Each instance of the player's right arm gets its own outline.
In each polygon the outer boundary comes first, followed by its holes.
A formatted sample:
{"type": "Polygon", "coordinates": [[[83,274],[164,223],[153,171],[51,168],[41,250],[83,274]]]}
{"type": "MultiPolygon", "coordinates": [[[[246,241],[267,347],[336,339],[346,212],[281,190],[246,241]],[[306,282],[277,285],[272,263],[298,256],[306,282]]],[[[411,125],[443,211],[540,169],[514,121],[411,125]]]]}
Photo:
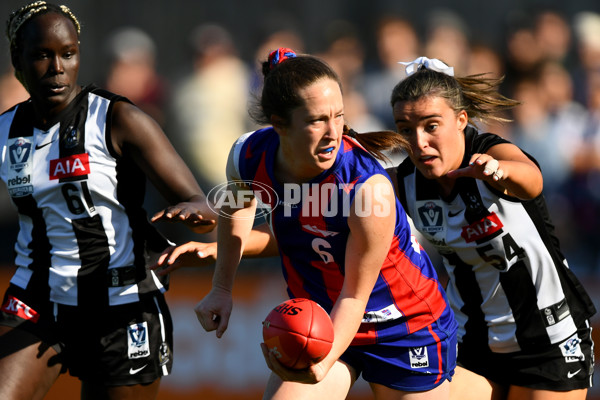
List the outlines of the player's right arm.
{"type": "Polygon", "coordinates": [[[250,189],[242,183],[234,164],[235,144],[229,155],[227,165],[227,176],[229,181],[239,181],[239,185],[228,185],[227,190],[231,191],[229,198],[238,200],[233,204],[226,202],[221,205],[219,216],[217,238],[217,245],[219,249],[212,282],[212,288],[208,295],[199,302],[195,308],[198,320],[206,331],[216,330],[216,335],[220,338],[227,328],[232,308],[232,291],[235,275],[241,259],[247,239],[252,229],[257,203],[250,189]]]}

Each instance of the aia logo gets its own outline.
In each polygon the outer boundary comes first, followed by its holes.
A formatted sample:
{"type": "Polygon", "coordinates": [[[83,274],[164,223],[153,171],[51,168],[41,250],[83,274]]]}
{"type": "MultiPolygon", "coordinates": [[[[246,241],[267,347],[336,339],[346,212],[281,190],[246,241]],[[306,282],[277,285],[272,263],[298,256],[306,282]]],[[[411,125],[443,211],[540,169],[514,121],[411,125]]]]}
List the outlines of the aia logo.
{"type": "Polygon", "coordinates": [[[468,226],[462,228],[461,235],[465,240],[468,243],[482,239],[496,233],[502,229],[503,225],[497,215],[493,211],[491,214],[486,216],[480,220],[475,222],[468,226]]]}
{"type": "Polygon", "coordinates": [[[0,310],[9,314],[15,315],[23,319],[28,320],[33,322],[37,322],[39,318],[39,314],[34,310],[23,302],[16,298],[12,296],[8,296],[7,300],[0,310]]]}
{"type": "Polygon", "coordinates": [[[90,171],[89,162],[89,157],[87,153],[82,154],[77,154],[50,161],[50,171],[49,176],[51,180],[89,175],[90,171]]]}

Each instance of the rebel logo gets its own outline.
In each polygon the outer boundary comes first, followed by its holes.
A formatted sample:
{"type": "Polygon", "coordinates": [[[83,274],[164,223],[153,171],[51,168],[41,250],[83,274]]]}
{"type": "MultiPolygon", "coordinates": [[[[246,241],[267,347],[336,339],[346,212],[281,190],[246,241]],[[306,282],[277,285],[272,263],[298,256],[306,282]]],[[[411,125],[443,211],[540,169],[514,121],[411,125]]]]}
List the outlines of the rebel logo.
{"type": "Polygon", "coordinates": [[[482,239],[491,235],[497,232],[502,229],[503,225],[497,215],[493,212],[480,220],[473,223],[468,226],[462,228],[461,235],[465,240],[468,243],[482,239]]]}
{"type": "Polygon", "coordinates": [[[0,310],[6,313],[15,315],[23,319],[32,321],[33,323],[37,322],[39,318],[39,314],[34,310],[26,304],[20,300],[12,296],[8,296],[7,302],[5,302],[0,310]]]}
{"type": "Polygon", "coordinates": [[[88,175],[90,172],[89,161],[89,157],[87,153],[82,154],[77,154],[50,161],[50,180],[74,177],[88,175]]]}

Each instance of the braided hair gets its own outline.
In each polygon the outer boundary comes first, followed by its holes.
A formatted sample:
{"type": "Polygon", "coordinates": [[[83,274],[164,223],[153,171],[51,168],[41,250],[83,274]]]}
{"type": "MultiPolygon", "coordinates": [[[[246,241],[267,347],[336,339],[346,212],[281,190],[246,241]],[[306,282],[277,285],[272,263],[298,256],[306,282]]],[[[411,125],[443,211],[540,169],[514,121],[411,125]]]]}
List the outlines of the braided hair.
{"type": "MultiPolygon", "coordinates": [[[[15,59],[20,48],[22,39],[20,33],[23,26],[34,17],[50,13],[56,13],[64,16],[72,22],[76,30],[78,39],[80,38],[81,26],[78,20],[73,13],[67,6],[53,4],[42,0],[33,2],[23,6],[19,9],[12,12],[6,22],[6,36],[9,42],[11,58],[15,59]]],[[[15,77],[27,88],[22,75],[21,71],[15,70],[15,77]]]]}
{"type": "Polygon", "coordinates": [[[69,8],[64,5],[57,5],[43,1],[36,1],[23,6],[17,10],[12,12],[6,23],[6,35],[10,45],[11,53],[19,48],[19,31],[24,24],[35,16],[41,15],[52,12],[58,13],[63,15],[72,21],[76,29],[78,37],[79,37],[81,30],[81,26],[78,20],[69,8]]]}

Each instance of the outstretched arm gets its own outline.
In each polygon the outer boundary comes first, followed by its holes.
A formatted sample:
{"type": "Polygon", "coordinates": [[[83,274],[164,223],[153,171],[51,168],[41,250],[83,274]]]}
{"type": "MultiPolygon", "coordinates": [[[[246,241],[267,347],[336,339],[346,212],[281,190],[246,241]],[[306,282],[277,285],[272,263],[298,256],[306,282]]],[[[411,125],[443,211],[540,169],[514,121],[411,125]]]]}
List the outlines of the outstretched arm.
{"type": "Polygon", "coordinates": [[[541,193],[543,188],[543,177],[538,166],[514,144],[504,143],[493,146],[485,154],[474,154],[471,158],[469,166],[448,172],[448,177],[454,178],[463,177],[469,177],[484,180],[497,189],[509,195],[522,199],[533,199],[541,193]]]}
{"type": "Polygon", "coordinates": [[[158,213],[153,217],[152,221],[162,220],[181,221],[198,233],[205,233],[214,229],[216,222],[216,215],[209,206],[206,197],[189,169],[173,147],[161,128],[152,118],[130,103],[121,101],[114,104],[111,126],[111,140],[116,153],[124,157],[130,157],[141,168],[158,190],[172,206],[158,213]]]}

